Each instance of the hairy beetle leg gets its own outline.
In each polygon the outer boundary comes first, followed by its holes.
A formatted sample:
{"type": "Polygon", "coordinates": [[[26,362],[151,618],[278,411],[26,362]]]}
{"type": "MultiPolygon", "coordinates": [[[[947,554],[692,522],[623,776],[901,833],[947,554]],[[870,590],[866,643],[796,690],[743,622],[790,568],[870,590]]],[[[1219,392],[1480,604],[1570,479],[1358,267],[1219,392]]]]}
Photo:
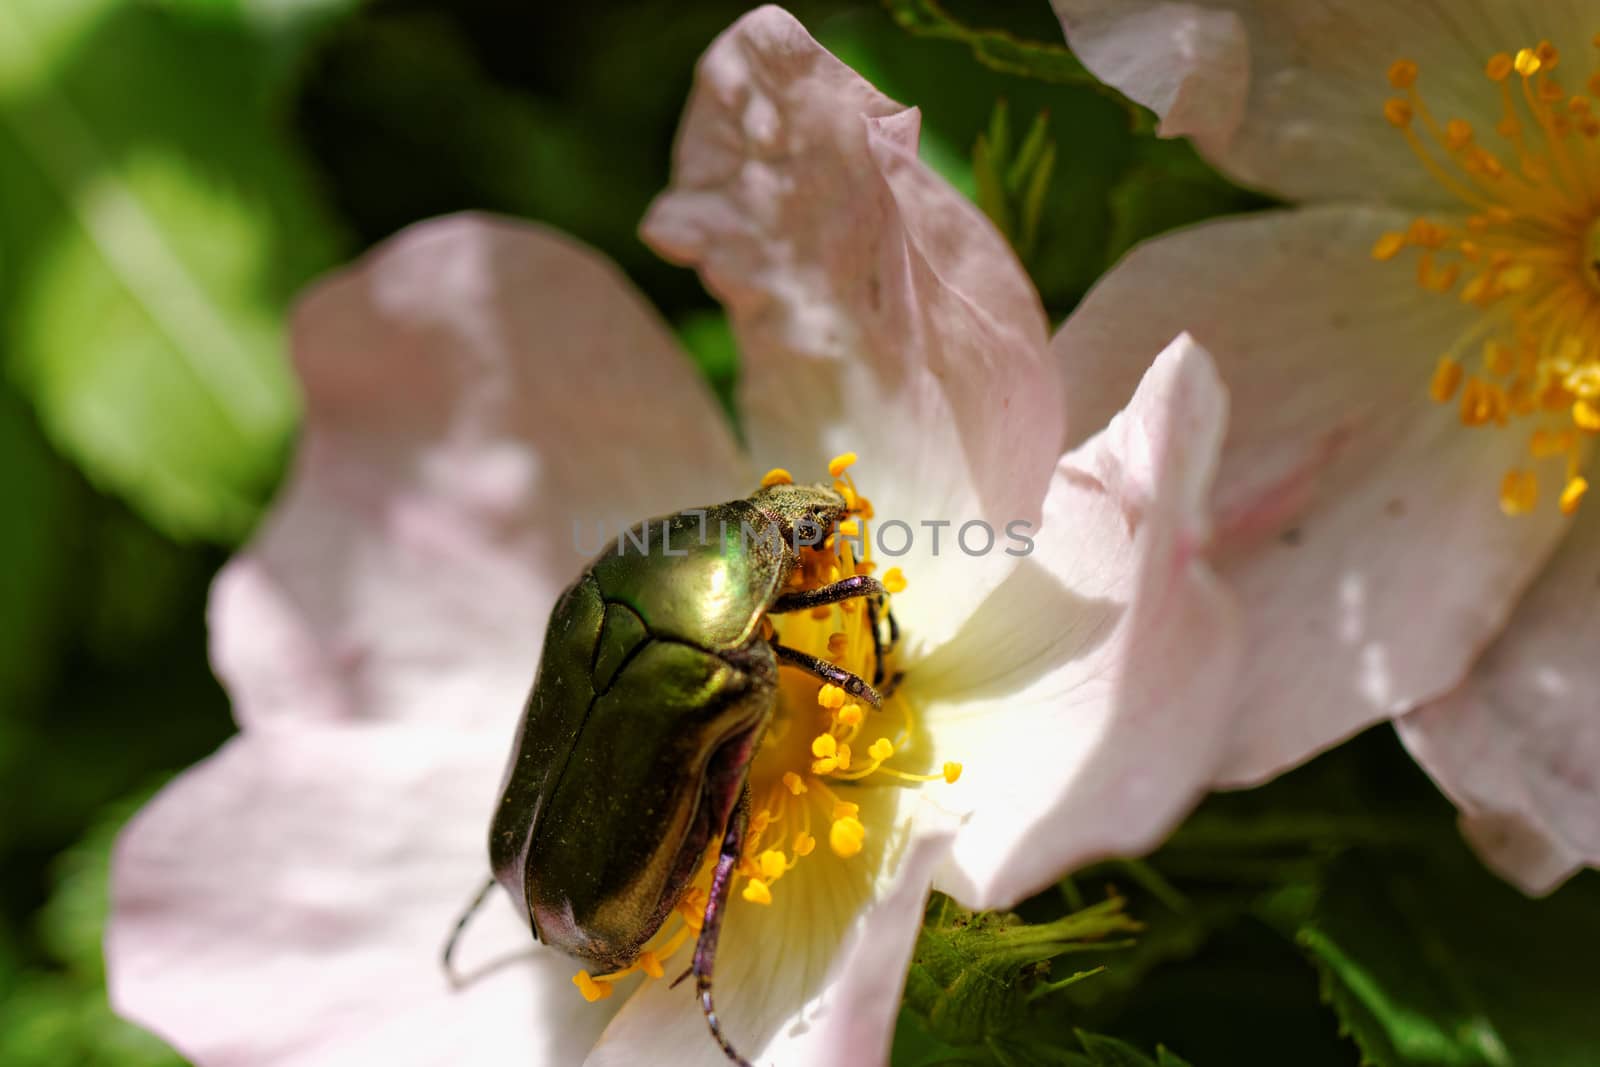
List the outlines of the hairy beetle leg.
{"type": "Polygon", "coordinates": [[[767,609],[769,613],[783,613],[823,606],[846,600],[869,597],[880,598],[887,593],[880,581],[868,575],[855,575],[831,584],[808,590],[784,594],[776,598],[767,609]]]}
{"type": "Polygon", "coordinates": [[[711,1034],[729,1060],[743,1067],[751,1067],[750,1063],[738,1053],[723,1033],[714,1006],[712,991],[712,972],[722,920],[735,871],[743,851],[745,832],[751,810],[751,796],[747,786],[728,821],[711,882],[701,931],[697,940],[691,970],[695,977],[697,994],[711,1034]]]}
{"type": "MultiPolygon", "coordinates": [[[[876,687],[884,682],[886,657],[897,647],[900,633],[898,623],[891,609],[887,611],[886,615],[889,626],[889,639],[887,643],[883,641],[881,633],[881,619],[879,613],[885,606],[885,597],[867,598],[867,610],[874,651],[874,675],[872,681],[876,687]]],[[[893,687],[898,681],[898,675],[891,682],[890,689],[882,693],[885,698],[892,694],[893,687]]]]}
{"type": "Polygon", "coordinates": [[[833,664],[798,650],[773,642],[772,648],[779,661],[803,670],[829,683],[837,686],[853,697],[867,701],[876,708],[881,708],[883,698],[874,687],[860,677],[833,664]]]}

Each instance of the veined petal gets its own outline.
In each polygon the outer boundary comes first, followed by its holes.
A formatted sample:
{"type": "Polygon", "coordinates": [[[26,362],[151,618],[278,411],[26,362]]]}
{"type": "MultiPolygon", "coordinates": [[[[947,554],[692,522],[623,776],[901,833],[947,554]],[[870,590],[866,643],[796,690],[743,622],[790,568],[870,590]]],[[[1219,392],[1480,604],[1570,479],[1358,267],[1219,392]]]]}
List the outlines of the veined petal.
{"type": "Polygon", "coordinates": [[[1200,226],[1139,248],[1108,275],[1064,326],[1054,346],[1074,376],[1069,423],[1078,434],[1105,417],[1134,379],[1139,360],[1164,332],[1186,327],[1215,356],[1232,400],[1229,432],[1217,481],[1217,567],[1242,600],[1251,655],[1243,668],[1240,715],[1222,781],[1234,785],[1262,781],[1383,717],[1400,714],[1451,689],[1506,621],[1513,604],[1558,541],[1566,523],[1553,505],[1510,521],[1499,511],[1498,490],[1503,472],[1526,463],[1527,437],[1519,431],[1461,427],[1454,407],[1432,404],[1427,385],[1437,356],[1462,334],[1473,311],[1397,280],[1369,258],[1373,241],[1397,216],[1363,208],[1326,207],[1266,214],[1200,226]],[[1192,284],[1220,263],[1236,265],[1224,289],[1192,284]]]}
{"type": "Polygon", "coordinates": [[[316,288],[300,305],[293,328],[294,358],[305,389],[307,424],[291,477],[262,531],[217,579],[211,607],[213,659],[243,724],[281,717],[447,720],[458,726],[487,723],[509,732],[533,675],[546,617],[556,595],[619,528],[655,514],[744,495],[751,487],[723,417],[665,327],[611,264],[573,240],[539,227],[469,214],[421,224],[316,288]]]}
{"type": "Polygon", "coordinates": [[[478,732],[296,723],[289,729],[267,726],[241,737],[170,785],[124,829],[113,858],[113,898],[106,947],[110,996],[118,1012],[154,1030],[203,1067],[334,1067],[380,1063],[397,1067],[451,1067],[464,1063],[578,1063],[611,1012],[606,1004],[586,1006],[571,987],[571,962],[539,948],[507,899],[499,892],[467,931],[458,963],[469,982],[453,990],[440,966],[439,948],[485,873],[483,841],[499,770],[499,746],[478,732]]]}
{"type": "Polygon", "coordinates": [[[974,206],[915,159],[919,115],[884,97],[822,48],[786,12],[767,6],[741,19],[706,52],[679,136],[673,185],[654,205],[642,229],[646,241],[673,261],[692,265],[729,310],[744,356],[740,406],[755,458],[803,475],[845,451],[858,452],[879,521],[900,520],[915,532],[913,552],[897,560],[913,583],[895,603],[909,621],[910,652],[940,644],[1015,562],[998,550],[970,558],[952,545],[958,526],[977,519],[1000,531],[1013,520],[1036,523],[1051,468],[1062,451],[1058,371],[1043,354],[1047,325],[1038,297],[1005,241],[974,206]],[[936,558],[923,521],[950,523],[936,558]]]}
{"type": "Polygon", "coordinates": [[[1383,115],[1384,100],[1396,94],[1385,77],[1395,59],[1417,62],[1428,101],[1442,122],[1459,117],[1488,132],[1500,118],[1500,95],[1482,73],[1489,57],[1550,40],[1571,57],[1584,57],[1595,29],[1594,15],[1561,5],[1530,5],[1511,0],[1462,0],[1446,4],[1371,2],[1367,0],[1052,0],[1070,44],[1091,71],[1160,114],[1164,136],[1188,135],[1211,161],[1240,181],[1294,200],[1366,199],[1420,205],[1439,204],[1447,194],[1416,162],[1383,115]]]}
{"type": "Polygon", "coordinates": [[[1584,506],[1571,533],[1518,606],[1504,634],[1477,663],[1466,683],[1446,698],[1410,714],[1397,724],[1403,742],[1461,810],[1464,832],[1489,865],[1530,893],[1548,893],[1583,866],[1600,866],[1600,721],[1594,682],[1594,656],[1600,645],[1600,617],[1595,610],[1595,588],[1600,579],[1600,511],[1584,506]]]}
{"type": "MultiPolygon", "coordinates": [[[[774,886],[774,903],[765,907],[734,899],[720,943],[714,989],[718,1014],[735,1047],[757,1064],[795,1067],[826,1063],[859,1064],[886,1063],[906,970],[919,932],[932,874],[949,852],[952,819],[894,789],[865,789],[848,794],[863,804],[863,820],[869,824],[868,852],[840,864],[819,856],[800,864],[774,886]]],[[[670,990],[664,982],[650,982],[628,1000],[585,1063],[586,1067],[620,1067],[638,1062],[640,1047],[655,1048],[662,1063],[704,1064],[721,1062],[696,1000],[682,988],[670,990]]]]}
{"type": "Polygon", "coordinates": [[[1242,643],[1233,605],[1202,559],[1209,532],[1207,501],[1226,420],[1227,398],[1204,351],[1184,336],[1160,354],[1128,406],[1105,431],[1060,460],[1035,551],[977,612],[957,640],[908,679],[908,699],[924,701],[923,714],[940,759],[960,759],[966,770],[946,803],[973,812],[954,840],[952,862],[936,884],[971,907],[1007,907],[1078,865],[1104,856],[1137,854],[1154,847],[1200,796],[1215,775],[1233,711],[1233,684],[1242,643]]]}

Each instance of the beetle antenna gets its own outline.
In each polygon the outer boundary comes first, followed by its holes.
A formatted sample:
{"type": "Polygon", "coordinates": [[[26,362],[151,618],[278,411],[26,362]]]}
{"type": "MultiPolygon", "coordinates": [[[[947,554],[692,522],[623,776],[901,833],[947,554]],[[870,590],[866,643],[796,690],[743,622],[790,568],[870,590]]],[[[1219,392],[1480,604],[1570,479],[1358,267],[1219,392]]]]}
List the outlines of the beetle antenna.
{"type": "Polygon", "coordinates": [[[722,921],[734,873],[743,848],[744,835],[749,815],[750,796],[747,787],[736,808],[730,815],[711,883],[702,928],[697,941],[691,970],[695,977],[697,994],[711,1034],[728,1059],[741,1067],[752,1067],[748,1060],[739,1054],[722,1031],[714,1006],[712,991],[712,970],[722,921]]]}
{"type": "Polygon", "coordinates": [[[441,962],[444,971],[453,988],[459,988],[465,983],[453,968],[453,955],[460,938],[470,921],[482,906],[497,883],[491,877],[478,891],[473,899],[456,923],[442,951],[441,962]]]}

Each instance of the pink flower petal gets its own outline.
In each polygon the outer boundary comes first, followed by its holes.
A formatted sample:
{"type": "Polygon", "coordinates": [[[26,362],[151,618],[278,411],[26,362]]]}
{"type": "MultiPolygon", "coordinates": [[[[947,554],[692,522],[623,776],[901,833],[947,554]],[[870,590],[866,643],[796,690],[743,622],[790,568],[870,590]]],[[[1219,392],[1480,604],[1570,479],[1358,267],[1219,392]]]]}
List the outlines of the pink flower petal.
{"type": "Polygon", "coordinates": [[[913,583],[896,604],[909,621],[912,644],[929,649],[948,637],[968,610],[1002,579],[1014,561],[999,551],[972,558],[952,546],[959,525],[981,519],[999,531],[1011,520],[1036,522],[1051,468],[1062,450],[1058,373],[1045,355],[1046,321],[1034,290],[1004,240],[969,202],[915,159],[919,115],[884,97],[818,45],[791,16],[769,6],[740,19],[706,53],[679,137],[673,187],[655,203],[642,229],[647,242],[673,261],[693,265],[729,310],[744,356],[741,398],[745,429],[757,459],[811,480],[837,452],[858,452],[861,489],[873,500],[879,521],[901,520],[921,534],[901,564],[913,583]],[[921,522],[949,521],[938,558],[921,522]]]}
{"type": "Polygon", "coordinates": [[[1385,100],[1398,94],[1386,80],[1390,63],[1404,57],[1420,64],[1419,91],[1439,120],[1461,118],[1487,134],[1500,118],[1500,92],[1482,75],[1488,57],[1551,40],[1570,56],[1583,56],[1595,27],[1578,11],[1473,0],[1441,4],[1372,2],[1368,0],[1052,0],[1071,46],[1092,72],[1161,114],[1163,135],[1189,135],[1205,156],[1239,180],[1294,200],[1376,199],[1421,205],[1455,204],[1450,196],[1423,168],[1382,113],[1385,100]]]}
{"type": "Polygon", "coordinates": [[[218,579],[212,603],[213,656],[242,724],[282,717],[416,720],[511,727],[534,671],[549,605],[598,548],[597,523],[614,539],[620,524],[748,493],[750,484],[721,413],[664,326],[614,267],[586,247],[543,228],[469,214],[422,224],[393,239],[362,263],[321,284],[300,306],[293,328],[294,357],[306,392],[307,426],[290,480],[261,533],[218,579]]]}
{"type": "Polygon", "coordinates": [[[1556,544],[1565,525],[1552,502],[1514,521],[1499,513],[1498,490],[1503,472],[1527,462],[1524,430],[1465,429],[1451,406],[1435,406],[1426,393],[1434,362],[1471,320],[1472,309],[1416,288],[1405,268],[1370,260],[1371,242],[1395,217],[1369,209],[1329,207],[1274,213],[1204,225],[1139,248],[1100,283],[1057,336],[1056,350],[1074,376],[1069,423],[1077,435],[1105,418],[1136,375],[1144,353],[1169,331],[1185,327],[1214,355],[1232,397],[1230,427],[1217,482],[1218,568],[1242,598],[1251,653],[1242,680],[1243,708],[1222,780],[1233,785],[1259,782],[1384,717],[1399,714],[1449,690],[1503,625],[1516,599],[1556,544]],[[1222,289],[1192,281],[1214,274],[1219,263],[1236,271],[1222,289]]]}
{"type": "Polygon", "coordinates": [[[125,829],[114,855],[112,912],[106,945],[110,994],[119,1013],[156,1031],[202,1067],[346,1067],[351,1064],[432,1067],[469,1063],[561,1064],[578,1062],[610,1015],[607,1005],[586,1006],[571,986],[572,962],[538,947],[508,899],[498,892],[467,932],[458,961],[463,973],[477,977],[454,991],[440,968],[438,952],[459,913],[486,875],[483,843],[503,753],[483,734],[389,726],[294,725],[289,729],[266,727],[240,738],[172,784],[125,829]]]}
{"type": "Polygon", "coordinates": [[[1399,734],[1420,763],[1461,809],[1464,831],[1488,864],[1530,893],[1547,893],[1583,866],[1600,866],[1600,697],[1596,692],[1594,662],[1600,643],[1600,617],[1595,608],[1600,579],[1600,510],[1586,502],[1571,533],[1517,608],[1505,633],[1478,662],[1466,683],[1455,692],[1399,721],[1399,734]]]}
{"type": "Polygon", "coordinates": [[[908,700],[927,699],[923,714],[941,760],[960,760],[966,770],[946,803],[973,811],[954,843],[953,862],[937,884],[971,907],[1007,907],[1083,863],[1106,856],[1138,854],[1153,848],[1202,794],[1214,777],[1233,714],[1233,685],[1242,643],[1234,609],[1201,557],[1209,531],[1207,499],[1226,420],[1227,399],[1206,353],[1184,336],[1159,355],[1127,408],[1104,432],[1060,460],[1035,550],[971,620],[959,639],[908,679],[908,700]]]}

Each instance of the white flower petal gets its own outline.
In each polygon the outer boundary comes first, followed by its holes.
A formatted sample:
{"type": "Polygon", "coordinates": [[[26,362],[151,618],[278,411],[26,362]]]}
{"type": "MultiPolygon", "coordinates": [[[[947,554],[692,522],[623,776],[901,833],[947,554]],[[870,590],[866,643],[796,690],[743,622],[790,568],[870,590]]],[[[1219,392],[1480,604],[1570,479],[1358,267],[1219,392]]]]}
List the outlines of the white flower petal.
{"type": "MultiPolygon", "coordinates": [[[[1094,290],[1056,338],[1056,350],[1075,377],[1069,420],[1075,434],[1103,419],[1134,379],[1143,353],[1170,329],[1187,328],[1215,357],[1232,400],[1229,432],[1217,481],[1218,569],[1241,597],[1251,650],[1242,681],[1243,708],[1222,780],[1230,784],[1258,783],[1383,717],[1404,712],[1458,684],[1478,652],[1502,628],[1516,599],[1557,543],[1565,524],[1551,503],[1513,521],[1499,513],[1498,490],[1503,472],[1526,463],[1526,431],[1461,428],[1453,406],[1437,406],[1426,394],[1434,363],[1472,319],[1456,300],[1421,292],[1403,267],[1372,262],[1369,247],[1395,216],[1369,209],[1328,207],[1266,214],[1200,226],[1136,250],[1094,290]],[[1236,265],[1225,289],[1191,284],[1220,263],[1236,265]]],[[[1560,473],[1554,460],[1546,474],[1552,492],[1560,473]]]]}
{"type": "Polygon", "coordinates": [[[1062,459],[1049,494],[1036,551],[981,608],[955,643],[907,679],[909,699],[926,701],[924,716],[940,758],[961,761],[966,769],[948,804],[973,810],[954,843],[952,864],[937,884],[971,907],[1006,907],[1088,860],[1150,850],[1201,795],[1215,774],[1233,712],[1233,686],[1241,645],[1235,611],[1201,558],[1209,530],[1207,499],[1226,420],[1227,399],[1206,353],[1185,336],[1161,353],[1129,405],[1104,432],[1062,459]]]}
{"type": "Polygon", "coordinates": [[[1571,533],[1519,605],[1504,634],[1477,663],[1469,679],[1454,693],[1398,721],[1400,735],[1416,758],[1461,809],[1465,833],[1490,865],[1530,893],[1547,893],[1583,866],[1600,866],[1600,699],[1595,690],[1595,655],[1600,646],[1600,614],[1596,611],[1600,572],[1600,510],[1586,502],[1571,533]]]}
{"type": "Polygon", "coordinates": [[[294,356],[306,393],[307,425],[293,473],[264,529],[218,578],[212,605],[213,656],[242,724],[280,717],[450,721],[511,727],[532,676],[549,605],[595,551],[597,522],[615,539],[619,524],[748,493],[749,482],[721,413],[664,326],[610,263],[572,240],[542,228],[478,216],[459,216],[418,225],[314,290],[299,308],[293,330],[294,356]]]}
{"type": "Polygon", "coordinates": [[[1424,205],[1454,202],[1417,161],[1382,112],[1384,101],[1397,94],[1386,79],[1391,62],[1407,57],[1420,65],[1419,91],[1440,122],[1459,117],[1489,135],[1500,117],[1500,92],[1482,73],[1489,56],[1552,40],[1573,63],[1586,64],[1590,37],[1600,25],[1595,12],[1575,6],[1521,3],[1516,0],[1453,0],[1448,4],[1355,0],[1053,0],[1070,45],[1092,72],[1161,114],[1163,135],[1188,135],[1210,160],[1239,180],[1296,200],[1369,199],[1424,205]]]}
{"type": "MultiPolygon", "coordinates": [[[[814,853],[774,885],[774,904],[764,907],[734,898],[722,936],[715,974],[716,1007],[726,1032],[740,1052],[764,1067],[808,1067],[813,1064],[873,1064],[886,1062],[905,976],[920,927],[933,871],[949,852],[950,819],[894,795],[903,790],[856,790],[865,794],[862,818],[869,825],[868,851],[847,861],[814,853]],[[907,818],[892,823],[895,808],[918,808],[916,838],[906,838],[907,818]],[[885,825],[899,826],[893,833],[881,832],[885,825]]],[[[586,1067],[622,1067],[638,1062],[640,1048],[655,1048],[662,1063],[713,1064],[724,1062],[711,1038],[689,981],[674,991],[664,982],[651,982],[629,999],[586,1062],[586,1067]]]]}
{"type": "Polygon", "coordinates": [[[607,1005],[586,1006],[571,986],[572,963],[536,945],[511,903],[498,891],[467,932],[458,964],[474,980],[454,991],[440,968],[439,951],[458,914],[487,874],[483,847],[502,752],[482,734],[393,727],[322,726],[301,722],[288,729],[265,727],[240,738],[169,786],[125,828],[113,858],[113,901],[106,946],[110,995],[118,1012],[165,1037],[201,1067],[336,1067],[381,1063],[391,1067],[451,1067],[464,1063],[568,1064],[577,1062],[611,1014],[607,1005]]]}
{"type": "Polygon", "coordinates": [[[642,232],[665,257],[698,267],[706,284],[727,306],[743,350],[742,412],[755,457],[808,480],[819,476],[831,455],[853,450],[862,457],[856,472],[880,519],[910,523],[918,543],[900,562],[913,582],[896,606],[909,621],[910,652],[938,645],[1014,563],[1002,551],[970,558],[952,545],[960,524],[979,519],[999,531],[1012,520],[1036,522],[1051,468],[1062,450],[1058,372],[1044,352],[1047,325],[1037,295],[1002,237],[969,202],[915,159],[918,114],[887,99],[819,46],[789,14],[769,6],[748,15],[719,38],[704,57],[678,143],[673,187],[655,203],[642,232]],[[937,559],[922,521],[950,521],[937,559]]]}

